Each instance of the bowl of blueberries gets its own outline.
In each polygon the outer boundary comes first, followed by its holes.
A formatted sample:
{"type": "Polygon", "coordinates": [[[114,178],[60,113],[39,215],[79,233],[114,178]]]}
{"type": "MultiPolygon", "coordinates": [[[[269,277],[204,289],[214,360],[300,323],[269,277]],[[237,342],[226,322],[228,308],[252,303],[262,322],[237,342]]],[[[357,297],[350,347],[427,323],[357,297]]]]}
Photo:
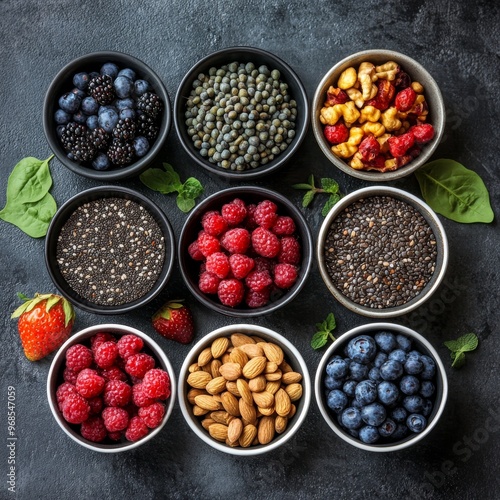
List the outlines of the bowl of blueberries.
{"type": "Polygon", "coordinates": [[[415,444],[427,436],[436,425],[445,408],[448,391],[447,378],[443,364],[433,346],[420,334],[404,326],[390,323],[372,323],[356,327],[341,336],[326,351],[318,367],[315,380],[315,395],[321,413],[328,425],[341,439],[360,449],[377,452],[387,452],[400,450],[415,444]]]}
{"type": "Polygon", "coordinates": [[[51,149],[61,163],[77,174],[102,181],[113,181],[137,175],[147,168],[164,144],[171,126],[171,113],[169,99],[166,89],[160,78],[143,62],[127,54],[109,51],[92,53],[75,59],[60,70],[51,83],[45,96],[43,116],[45,134],[51,149]]]}

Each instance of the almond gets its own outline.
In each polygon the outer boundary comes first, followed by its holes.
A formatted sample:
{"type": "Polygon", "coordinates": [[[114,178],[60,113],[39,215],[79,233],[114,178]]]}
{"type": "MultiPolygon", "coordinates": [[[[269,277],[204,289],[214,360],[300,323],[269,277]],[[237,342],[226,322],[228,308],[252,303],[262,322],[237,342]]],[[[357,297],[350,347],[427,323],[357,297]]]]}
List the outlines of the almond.
{"type": "Polygon", "coordinates": [[[286,373],[294,371],[292,367],[285,361],[283,361],[279,366],[279,367],[283,373],[286,373]]]}
{"type": "Polygon", "coordinates": [[[281,386],[281,381],[279,380],[277,381],[268,381],[264,390],[274,395],[280,388],[281,386]]]}
{"type": "Polygon", "coordinates": [[[213,394],[212,397],[214,400],[221,404],[222,404],[222,399],[220,395],[221,394],[213,394]]]}
{"type": "Polygon", "coordinates": [[[252,394],[255,403],[258,407],[265,408],[271,408],[275,405],[275,400],[274,395],[264,391],[260,392],[256,392],[252,394]]]}
{"type": "Polygon", "coordinates": [[[274,362],[267,362],[265,367],[264,372],[266,374],[270,374],[276,372],[278,369],[278,364],[274,362]]]}
{"type": "Polygon", "coordinates": [[[262,348],[259,346],[255,344],[245,344],[241,346],[238,347],[249,357],[247,358],[252,358],[260,356],[264,356],[264,352],[262,348]]]}
{"type": "Polygon", "coordinates": [[[212,419],[210,418],[206,418],[201,421],[201,425],[208,431],[209,426],[215,423],[216,422],[212,419]]]}
{"type": "Polygon", "coordinates": [[[238,347],[233,349],[233,350],[230,354],[230,358],[231,362],[239,364],[242,368],[247,363],[249,358],[241,348],[238,347]]]}
{"type": "Polygon", "coordinates": [[[222,400],[222,404],[224,408],[230,415],[235,416],[240,416],[240,413],[238,399],[234,395],[227,391],[221,394],[222,400]]]}
{"type": "Polygon", "coordinates": [[[247,404],[243,399],[239,399],[239,408],[242,419],[246,422],[253,424],[255,424],[257,419],[255,406],[247,404]]]}
{"type": "Polygon", "coordinates": [[[243,379],[242,380],[241,378],[236,381],[237,389],[241,398],[248,404],[251,405],[253,404],[253,400],[252,393],[247,382],[243,379]]]}
{"type": "Polygon", "coordinates": [[[245,426],[244,427],[242,433],[239,439],[239,444],[244,448],[249,447],[253,442],[257,435],[257,429],[255,425],[249,424],[245,426]]]}
{"type": "Polygon", "coordinates": [[[231,362],[230,355],[229,351],[228,353],[227,351],[221,358],[222,365],[223,364],[231,362]]]}
{"type": "Polygon", "coordinates": [[[197,372],[190,373],[187,379],[187,383],[192,387],[199,389],[204,389],[208,383],[212,379],[211,375],[203,371],[195,371],[197,372]]]}
{"type": "Polygon", "coordinates": [[[225,425],[219,423],[215,423],[211,425],[210,424],[209,429],[208,429],[211,436],[218,441],[225,442],[228,436],[228,427],[225,425]]]}
{"type": "Polygon", "coordinates": [[[242,370],[243,375],[248,379],[252,379],[256,377],[261,374],[264,370],[267,362],[266,358],[262,356],[259,356],[252,359],[246,363],[242,370]]]}
{"type": "Polygon", "coordinates": [[[271,362],[275,362],[278,366],[283,362],[284,358],[284,354],[282,348],[277,345],[273,343],[267,342],[262,343],[257,344],[262,347],[264,351],[266,358],[271,362]]]}
{"type": "Polygon", "coordinates": [[[239,445],[238,441],[234,442],[231,442],[228,437],[228,439],[226,439],[225,443],[227,446],[234,447],[238,447],[239,445]]]}
{"type": "Polygon", "coordinates": [[[241,397],[241,395],[237,386],[237,382],[232,381],[228,381],[227,383],[226,381],[226,389],[232,394],[237,397],[241,397]]]}
{"type": "Polygon", "coordinates": [[[296,401],[301,398],[302,394],[302,385],[298,383],[294,383],[286,386],[285,389],[291,400],[292,401],[296,401]]]}
{"type": "Polygon", "coordinates": [[[204,349],[203,349],[199,355],[198,358],[198,364],[201,368],[202,367],[209,363],[213,358],[212,354],[211,349],[212,348],[208,347],[204,349]]]}
{"type": "Polygon", "coordinates": [[[194,363],[190,365],[188,369],[189,373],[192,373],[201,370],[201,367],[197,364],[199,363],[194,363]]]}
{"type": "Polygon", "coordinates": [[[290,412],[287,416],[288,419],[292,418],[295,415],[296,411],[296,407],[293,403],[291,406],[290,412]]]}
{"type": "Polygon", "coordinates": [[[274,418],[270,416],[263,416],[260,420],[258,426],[258,435],[257,433],[259,443],[264,445],[269,443],[273,438],[275,434],[275,427],[274,418]]]}
{"type": "Polygon", "coordinates": [[[202,416],[207,414],[208,412],[209,414],[209,410],[204,409],[196,405],[194,405],[193,408],[193,414],[196,416],[202,416]]]}
{"type": "Polygon", "coordinates": [[[252,335],[251,337],[254,341],[256,343],[265,343],[266,341],[260,337],[255,335],[252,335]]]}
{"type": "Polygon", "coordinates": [[[272,373],[266,373],[265,376],[266,380],[271,381],[281,381],[282,375],[281,369],[280,371],[279,369],[272,373]]]}
{"type": "Polygon", "coordinates": [[[260,392],[264,390],[266,386],[267,382],[264,375],[260,375],[260,376],[254,378],[248,381],[248,383],[249,387],[252,392],[260,392]]]}
{"type": "Polygon", "coordinates": [[[216,339],[215,339],[212,344],[210,350],[211,348],[211,353],[213,358],[216,359],[220,357],[225,353],[229,346],[230,342],[228,338],[224,337],[220,337],[216,339]]]}
{"type": "Polygon", "coordinates": [[[300,373],[291,371],[292,372],[288,372],[284,373],[283,372],[282,381],[285,385],[287,385],[300,382],[302,380],[302,376],[300,373]]]}
{"type": "Polygon", "coordinates": [[[263,416],[271,416],[275,414],[275,410],[274,406],[270,408],[264,408],[258,407],[257,411],[263,416]]]}
{"type": "Polygon", "coordinates": [[[288,421],[288,418],[283,416],[277,415],[275,419],[275,429],[276,433],[280,434],[284,432],[286,429],[288,421]]]}
{"type": "Polygon", "coordinates": [[[225,411],[216,411],[210,413],[210,418],[214,420],[215,422],[227,425],[231,422],[234,417],[225,411]]]}
{"type": "Polygon", "coordinates": [[[216,401],[215,401],[211,395],[200,395],[195,397],[195,404],[199,407],[206,410],[211,411],[216,411],[220,409],[220,404],[216,401]]]}
{"type": "Polygon", "coordinates": [[[243,429],[243,424],[240,418],[234,418],[230,423],[228,427],[228,440],[232,443],[236,442],[240,437],[242,433],[243,429]]]}
{"type": "Polygon", "coordinates": [[[233,381],[237,380],[242,375],[242,370],[239,364],[235,363],[228,362],[221,365],[219,371],[226,380],[233,381]]]}
{"type": "Polygon", "coordinates": [[[188,391],[187,396],[188,401],[193,405],[195,404],[195,397],[202,394],[207,394],[206,390],[198,389],[193,388],[188,391]]]}
{"type": "Polygon", "coordinates": [[[257,435],[252,442],[252,444],[251,442],[252,446],[256,446],[260,444],[257,435]]]}
{"type": "Polygon", "coordinates": [[[284,417],[288,415],[290,411],[291,407],[291,401],[289,396],[284,389],[279,389],[275,395],[275,405],[276,413],[280,416],[284,417]]]}
{"type": "Polygon", "coordinates": [[[231,335],[231,342],[234,347],[240,347],[241,345],[250,344],[255,344],[255,341],[250,337],[244,334],[238,333],[236,333],[231,335]]]}
{"type": "Polygon", "coordinates": [[[211,374],[213,378],[219,377],[220,376],[220,372],[219,370],[222,363],[219,359],[213,359],[210,364],[211,374]]]}
{"type": "Polygon", "coordinates": [[[210,374],[211,376],[212,374],[211,365],[212,364],[208,363],[207,364],[201,367],[200,369],[205,372],[210,374]]]}
{"type": "Polygon", "coordinates": [[[226,389],[226,380],[224,377],[220,376],[215,378],[214,378],[206,385],[205,390],[210,394],[215,395],[213,394],[218,394],[222,392],[226,389]]]}

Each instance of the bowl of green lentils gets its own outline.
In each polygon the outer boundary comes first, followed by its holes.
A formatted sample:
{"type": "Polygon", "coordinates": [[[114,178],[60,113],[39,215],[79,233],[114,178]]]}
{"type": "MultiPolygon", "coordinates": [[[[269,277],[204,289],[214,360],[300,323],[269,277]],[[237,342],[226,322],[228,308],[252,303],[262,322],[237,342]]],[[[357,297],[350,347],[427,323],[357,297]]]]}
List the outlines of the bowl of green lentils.
{"type": "Polygon", "coordinates": [[[349,309],[363,316],[385,319],[402,315],[414,310],[431,297],[442,281],[448,264],[448,244],[444,228],[434,211],[416,196],[397,188],[378,186],[358,189],[341,199],[328,213],[320,229],[316,249],[316,256],[323,281],[336,300],[349,309]]]}
{"type": "Polygon", "coordinates": [[[254,47],[229,47],[210,54],[195,64],[184,77],[176,94],[174,106],[174,124],[182,145],[192,160],[212,173],[228,178],[244,180],[260,177],[275,171],[284,165],[298,149],[305,137],[308,126],[309,105],[306,92],[298,76],[288,64],[269,52],[254,47]]]}

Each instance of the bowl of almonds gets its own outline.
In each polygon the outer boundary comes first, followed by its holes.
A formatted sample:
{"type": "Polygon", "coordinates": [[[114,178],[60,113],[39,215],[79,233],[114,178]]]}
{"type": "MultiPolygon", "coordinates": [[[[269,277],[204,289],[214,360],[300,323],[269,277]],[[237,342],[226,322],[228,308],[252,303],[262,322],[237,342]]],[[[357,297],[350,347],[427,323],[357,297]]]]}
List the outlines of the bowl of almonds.
{"type": "Polygon", "coordinates": [[[256,325],[239,324],[222,327],[208,334],[193,347],[183,363],[179,377],[179,400],[182,413],[188,424],[198,437],[217,450],[234,455],[245,456],[256,455],[268,452],[282,445],[295,434],[306,417],[311,397],[311,384],[307,367],[298,350],[286,339],[274,331],[256,325]]]}

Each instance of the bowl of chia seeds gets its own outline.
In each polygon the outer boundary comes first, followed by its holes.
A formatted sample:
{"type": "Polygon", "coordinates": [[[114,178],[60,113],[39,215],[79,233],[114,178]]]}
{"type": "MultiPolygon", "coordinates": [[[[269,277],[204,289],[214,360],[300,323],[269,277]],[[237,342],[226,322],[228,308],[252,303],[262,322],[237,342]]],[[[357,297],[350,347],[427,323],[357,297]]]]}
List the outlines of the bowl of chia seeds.
{"type": "Polygon", "coordinates": [[[223,177],[244,180],[256,178],[273,172],[284,165],[297,150],[305,137],[308,126],[309,106],[305,90],[299,78],[289,65],[271,53],[252,47],[229,47],[210,54],[195,64],[184,77],[176,94],[174,106],[174,124],[182,145],[191,158],[200,166],[223,177]]]}
{"type": "Polygon", "coordinates": [[[45,260],[50,276],[62,295],[82,309],[99,314],[122,314],[142,306],[157,296],[166,284],[171,274],[175,255],[174,236],[170,223],[160,208],[143,195],[128,188],[112,186],[90,188],[73,197],[60,207],[49,227],[45,244],[45,260]]]}
{"type": "Polygon", "coordinates": [[[448,262],[448,244],[444,229],[437,216],[429,206],[413,195],[397,188],[375,186],[358,190],[348,195],[338,202],[327,215],[320,229],[316,249],[316,255],[323,280],[331,293],[342,305],[361,315],[378,318],[389,318],[408,313],[423,304],[438,288],[445,274],[448,262]]]}

